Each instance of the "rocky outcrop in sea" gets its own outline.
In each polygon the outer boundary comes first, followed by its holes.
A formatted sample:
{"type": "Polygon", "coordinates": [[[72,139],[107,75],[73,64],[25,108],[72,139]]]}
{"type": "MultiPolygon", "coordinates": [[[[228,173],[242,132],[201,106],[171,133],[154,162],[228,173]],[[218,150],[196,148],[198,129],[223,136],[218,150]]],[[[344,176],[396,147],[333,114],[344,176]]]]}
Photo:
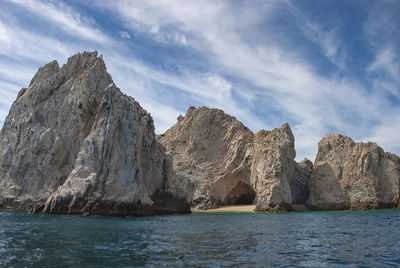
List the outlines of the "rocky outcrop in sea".
{"type": "Polygon", "coordinates": [[[73,55],[61,69],[55,60],[39,69],[28,87],[21,90],[11,108],[0,134],[0,206],[5,208],[31,210],[35,212],[113,215],[148,215],[170,213],[189,213],[190,209],[184,198],[166,191],[167,180],[165,155],[163,146],[156,140],[152,118],[134,99],[122,93],[113,82],[101,57],[97,57],[97,52],[90,53],[85,52],[73,55]]]}
{"type": "Polygon", "coordinates": [[[163,134],[156,137],[152,117],[132,98],[122,93],[113,82],[101,57],[97,57],[97,52],[86,52],[73,55],[61,69],[55,60],[40,68],[27,88],[22,88],[11,108],[0,133],[0,208],[28,210],[35,212],[110,215],[147,215],[177,213],[190,213],[190,207],[204,209],[214,208],[223,205],[254,204],[256,211],[287,212],[295,207],[307,207],[313,210],[398,208],[400,204],[400,157],[386,152],[374,143],[356,143],[348,137],[337,134],[328,135],[319,142],[317,155],[314,164],[307,158],[297,164],[295,160],[294,138],[288,123],[270,131],[261,130],[255,134],[235,118],[217,109],[190,107],[185,116],[179,116],[175,125],[163,134]]]}
{"type": "Polygon", "coordinates": [[[221,110],[204,107],[196,108],[190,107],[184,117],[180,116],[176,124],[159,137],[160,142],[165,146],[168,157],[172,164],[170,187],[175,192],[184,194],[192,207],[204,209],[231,204],[256,204],[256,211],[291,211],[292,197],[290,184],[295,174],[295,161],[294,138],[289,125],[285,124],[280,128],[269,131],[262,130],[254,134],[235,118],[226,114],[221,110]]]}
{"type": "Polygon", "coordinates": [[[310,196],[307,202],[307,206],[312,209],[318,210],[337,209],[363,209],[394,208],[399,207],[400,193],[400,158],[396,155],[386,152],[375,143],[371,142],[365,143],[356,143],[350,138],[346,136],[338,134],[331,134],[322,139],[318,145],[318,152],[315,161],[309,185],[310,196]]]}
{"type": "Polygon", "coordinates": [[[208,209],[224,205],[247,204],[256,204],[256,211],[271,211],[282,212],[292,210],[292,205],[302,204],[313,210],[400,208],[400,159],[397,155],[386,153],[375,143],[356,143],[348,137],[337,134],[328,135],[319,142],[317,155],[314,164],[306,158],[299,163],[295,162],[294,138],[288,124],[271,131],[262,130],[254,134],[239,121],[220,110],[203,107],[198,108],[190,107],[184,117],[180,116],[177,123],[158,138],[167,150],[168,161],[172,162],[169,186],[173,192],[184,194],[193,208],[208,209]]]}

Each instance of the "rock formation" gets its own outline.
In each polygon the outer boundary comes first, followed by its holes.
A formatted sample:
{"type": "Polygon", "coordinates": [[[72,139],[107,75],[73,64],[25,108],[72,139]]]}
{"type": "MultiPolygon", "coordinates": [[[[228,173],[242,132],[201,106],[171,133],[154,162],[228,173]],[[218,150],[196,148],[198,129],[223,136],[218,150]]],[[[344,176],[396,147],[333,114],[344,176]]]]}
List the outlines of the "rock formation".
{"type": "Polygon", "coordinates": [[[291,210],[292,198],[290,186],[290,182],[293,178],[295,174],[294,161],[295,156],[294,143],[294,138],[289,126],[286,122],[279,129],[275,129],[271,131],[262,130],[257,132],[254,136],[253,144],[250,145],[245,157],[251,161],[250,169],[251,173],[250,180],[257,194],[256,207],[256,211],[275,211],[279,212],[291,210]]]}
{"type": "Polygon", "coordinates": [[[134,99],[122,93],[114,84],[101,57],[97,57],[97,52],[73,55],[61,69],[55,60],[39,69],[28,87],[21,90],[12,106],[0,133],[0,208],[22,209],[37,212],[114,215],[146,215],[170,213],[187,213],[191,210],[185,199],[195,208],[213,208],[221,205],[242,204],[256,204],[256,211],[291,211],[293,204],[305,204],[312,209],[367,209],[400,207],[400,157],[384,151],[374,143],[356,143],[346,136],[335,134],[327,136],[319,142],[317,156],[313,165],[308,159],[295,163],[294,137],[287,123],[271,131],[262,130],[254,134],[235,118],[217,109],[190,107],[185,116],[179,116],[176,124],[156,139],[152,118],[134,99]]]}
{"type": "Polygon", "coordinates": [[[202,107],[197,109],[190,107],[184,117],[179,116],[176,124],[159,137],[160,142],[166,147],[172,167],[169,171],[169,186],[174,192],[184,193],[192,207],[205,209],[227,204],[256,204],[256,211],[286,211],[291,210],[292,199],[290,184],[295,172],[294,161],[295,156],[293,135],[288,124],[284,124],[281,128],[270,131],[263,130],[254,134],[234,117],[227,115],[221,110],[202,107]]]}
{"type": "Polygon", "coordinates": [[[314,163],[314,167],[310,181],[310,196],[307,202],[309,208],[321,210],[334,209],[363,209],[392,208],[399,207],[400,191],[400,158],[394,154],[386,153],[374,143],[370,142],[366,143],[356,143],[348,137],[337,134],[328,135],[319,142],[318,147],[318,153],[314,163]]]}
{"type": "Polygon", "coordinates": [[[147,215],[163,213],[184,213],[191,211],[184,199],[173,195],[166,191],[167,173],[164,149],[155,138],[153,121],[150,115],[132,98],[120,92],[113,82],[101,57],[97,57],[97,52],[90,53],[86,52],[73,55],[60,70],[56,60],[39,69],[28,87],[21,90],[11,108],[0,134],[0,207],[20,209],[32,209],[37,212],[98,214],[107,215],[147,215]]]}

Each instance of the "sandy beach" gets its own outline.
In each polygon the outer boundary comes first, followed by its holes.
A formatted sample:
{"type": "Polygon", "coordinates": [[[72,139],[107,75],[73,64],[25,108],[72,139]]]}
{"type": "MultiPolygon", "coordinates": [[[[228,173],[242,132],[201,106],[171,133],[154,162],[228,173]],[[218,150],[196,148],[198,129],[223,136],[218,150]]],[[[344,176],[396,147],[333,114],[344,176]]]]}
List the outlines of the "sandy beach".
{"type": "MultiPolygon", "coordinates": [[[[231,205],[227,206],[222,206],[218,208],[212,209],[203,210],[201,209],[192,209],[192,212],[255,212],[254,210],[256,206],[257,205],[231,205]]],[[[294,204],[292,205],[293,211],[309,211],[304,204],[294,204]]]]}
{"type": "Polygon", "coordinates": [[[232,205],[228,206],[222,206],[218,208],[212,209],[203,210],[199,209],[193,209],[192,212],[254,212],[254,210],[256,206],[254,205],[232,205]]]}

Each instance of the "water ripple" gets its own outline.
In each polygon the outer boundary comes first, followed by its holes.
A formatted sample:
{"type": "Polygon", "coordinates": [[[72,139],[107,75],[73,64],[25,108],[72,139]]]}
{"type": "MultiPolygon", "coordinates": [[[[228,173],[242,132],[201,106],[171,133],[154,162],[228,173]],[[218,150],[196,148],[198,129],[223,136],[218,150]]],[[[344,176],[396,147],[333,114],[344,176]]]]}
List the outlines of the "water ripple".
{"type": "Polygon", "coordinates": [[[35,215],[19,212],[0,211],[0,266],[85,266],[90,265],[98,267],[111,266],[116,267],[139,266],[232,266],[263,267],[267,266],[300,267],[400,267],[400,210],[381,210],[377,211],[351,212],[347,211],[276,214],[200,214],[134,218],[102,217],[88,217],[65,215],[35,215]]]}

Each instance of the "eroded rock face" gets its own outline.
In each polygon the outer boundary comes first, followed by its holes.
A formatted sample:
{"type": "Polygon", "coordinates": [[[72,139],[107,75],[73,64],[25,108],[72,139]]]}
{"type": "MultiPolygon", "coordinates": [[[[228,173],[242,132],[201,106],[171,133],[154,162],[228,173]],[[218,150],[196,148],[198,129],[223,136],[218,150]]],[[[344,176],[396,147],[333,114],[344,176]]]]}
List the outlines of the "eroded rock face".
{"type": "MultiPolygon", "coordinates": [[[[176,193],[183,193],[194,207],[209,208],[215,207],[219,204],[223,204],[234,198],[235,192],[230,197],[229,193],[240,183],[249,185],[249,165],[244,161],[248,144],[252,142],[253,133],[233,117],[227,115],[220,110],[203,107],[196,109],[190,106],[185,117],[179,117],[177,123],[158,139],[165,146],[174,168],[170,170],[170,186],[176,193]]],[[[239,187],[234,191],[246,191],[245,186],[239,187]]]]}
{"type": "Polygon", "coordinates": [[[86,52],[73,55],[62,68],[54,61],[39,69],[27,89],[22,89],[12,106],[1,131],[0,140],[0,194],[3,206],[7,208],[28,209],[53,213],[74,213],[116,215],[145,215],[161,213],[189,212],[189,208],[183,199],[166,192],[165,149],[155,140],[153,121],[150,115],[132,98],[120,92],[113,82],[101,57],[97,57],[97,52],[91,53],[86,52]]]}
{"type": "Polygon", "coordinates": [[[176,124],[159,137],[160,142],[166,147],[172,167],[169,171],[169,187],[175,192],[184,194],[192,207],[205,209],[227,204],[256,204],[259,211],[283,211],[290,210],[292,201],[289,182],[294,173],[294,139],[289,126],[285,123],[281,128],[270,131],[261,131],[254,135],[250,130],[232,116],[227,115],[221,110],[202,107],[198,108],[190,107],[184,117],[180,116],[176,124]]]}
{"type": "Polygon", "coordinates": [[[318,143],[318,151],[310,181],[310,196],[307,202],[308,207],[315,209],[361,209],[392,208],[399,207],[400,165],[400,158],[394,154],[386,153],[374,143],[356,143],[348,137],[337,134],[328,135],[318,143]]]}
{"type": "Polygon", "coordinates": [[[295,156],[294,143],[294,138],[289,126],[286,122],[281,128],[270,131],[261,130],[255,134],[253,143],[248,151],[248,158],[251,159],[251,181],[257,194],[256,211],[276,211],[278,212],[291,210],[292,198],[290,186],[290,182],[294,176],[294,160],[295,156]]]}

